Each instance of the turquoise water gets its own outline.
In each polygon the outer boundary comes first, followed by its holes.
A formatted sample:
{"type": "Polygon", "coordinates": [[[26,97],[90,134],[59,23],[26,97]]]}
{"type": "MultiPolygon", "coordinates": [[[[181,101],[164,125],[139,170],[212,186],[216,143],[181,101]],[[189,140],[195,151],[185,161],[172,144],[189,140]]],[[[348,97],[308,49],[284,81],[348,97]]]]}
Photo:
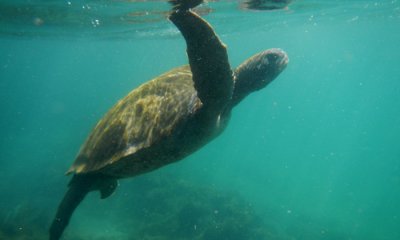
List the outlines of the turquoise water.
{"type": "MultiPolygon", "coordinates": [[[[252,54],[270,47],[280,47],[288,53],[290,62],[286,70],[268,87],[251,95],[235,109],[229,126],[221,136],[185,160],[140,177],[123,180],[115,195],[105,200],[100,200],[97,193],[91,193],[76,211],[62,239],[235,239],[312,240],[316,239],[389,240],[400,239],[400,67],[400,1],[297,1],[280,11],[253,11],[241,9],[238,2],[210,2],[199,9],[227,45],[232,66],[236,66],[252,54]]],[[[70,179],[64,175],[92,127],[115,102],[140,84],[174,67],[187,63],[184,40],[165,16],[168,6],[165,2],[72,1],[55,4],[41,2],[27,4],[22,1],[1,1],[0,6],[0,132],[0,239],[46,239],[47,230],[70,179]]]]}

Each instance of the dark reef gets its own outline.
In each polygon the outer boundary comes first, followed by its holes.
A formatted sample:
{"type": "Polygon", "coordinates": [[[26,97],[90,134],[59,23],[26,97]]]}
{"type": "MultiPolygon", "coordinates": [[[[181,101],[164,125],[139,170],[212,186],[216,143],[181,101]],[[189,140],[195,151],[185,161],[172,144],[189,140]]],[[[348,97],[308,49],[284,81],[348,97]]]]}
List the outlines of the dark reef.
{"type": "MultiPolygon", "coordinates": [[[[91,193],[91,197],[85,200],[89,203],[79,210],[81,215],[74,215],[75,228],[71,227],[63,239],[78,240],[221,240],[280,240],[297,239],[320,240],[347,239],[348,235],[343,233],[332,227],[336,223],[322,219],[316,219],[302,215],[290,216],[293,214],[283,216],[279,213],[279,209],[266,210],[268,214],[268,219],[258,214],[251,204],[236,192],[220,190],[212,186],[197,184],[191,181],[180,179],[172,174],[167,174],[160,172],[140,176],[131,180],[122,181],[121,187],[112,198],[100,200],[97,193],[91,193]],[[101,225],[101,220],[107,220],[105,225],[101,225]]],[[[54,213],[46,199],[37,197],[30,199],[20,199],[20,204],[0,207],[0,239],[15,240],[47,240],[49,225],[54,213]]]]}
{"type": "MultiPolygon", "coordinates": [[[[155,240],[179,240],[183,239],[204,240],[252,240],[277,239],[268,229],[257,215],[251,205],[235,193],[218,191],[211,187],[201,186],[195,186],[193,183],[165,175],[151,174],[153,175],[139,177],[130,182],[124,182],[130,185],[129,189],[134,189],[123,196],[117,194],[124,194],[122,189],[115,194],[117,204],[122,209],[116,209],[120,227],[117,231],[128,239],[155,240]]],[[[0,239],[18,240],[39,239],[47,239],[48,224],[52,215],[45,210],[40,210],[27,204],[21,204],[14,209],[8,210],[4,209],[0,210],[0,239]]],[[[81,239],[83,236],[76,232],[70,232],[65,239],[81,239]]],[[[98,239],[94,232],[93,240],[98,239]]],[[[108,217],[105,212],[103,217],[108,217]]]]}
{"type": "Polygon", "coordinates": [[[169,179],[162,179],[146,178],[147,183],[142,182],[141,186],[149,186],[142,191],[140,204],[136,203],[135,215],[142,217],[138,229],[138,239],[177,240],[183,239],[208,240],[249,240],[276,239],[267,229],[260,218],[256,215],[252,206],[236,194],[228,192],[222,192],[209,187],[194,186],[188,182],[169,179]]]}

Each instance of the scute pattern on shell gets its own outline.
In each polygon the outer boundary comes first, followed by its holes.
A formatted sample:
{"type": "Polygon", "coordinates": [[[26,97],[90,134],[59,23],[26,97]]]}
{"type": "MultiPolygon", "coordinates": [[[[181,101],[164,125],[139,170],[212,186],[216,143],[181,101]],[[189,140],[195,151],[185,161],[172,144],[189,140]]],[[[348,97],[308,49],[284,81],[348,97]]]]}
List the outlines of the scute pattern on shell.
{"type": "Polygon", "coordinates": [[[118,161],[122,158],[136,153],[140,149],[151,147],[156,142],[161,139],[171,135],[179,124],[197,111],[202,105],[193,86],[192,75],[189,66],[183,66],[172,70],[142,85],[128,94],[128,95],[117,103],[98,123],[92,132],[81,149],[76,160],[67,173],[87,173],[96,171],[118,161]]]}

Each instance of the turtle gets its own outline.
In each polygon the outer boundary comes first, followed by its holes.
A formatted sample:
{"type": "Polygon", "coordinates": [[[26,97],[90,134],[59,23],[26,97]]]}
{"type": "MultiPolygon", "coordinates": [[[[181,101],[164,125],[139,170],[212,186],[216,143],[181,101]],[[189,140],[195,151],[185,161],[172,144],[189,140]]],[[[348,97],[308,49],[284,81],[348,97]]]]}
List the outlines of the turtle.
{"type": "Polygon", "coordinates": [[[96,125],[82,146],[74,162],[66,173],[72,175],[66,192],[58,208],[49,230],[50,240],[58,240],[68,224],[73,212],[90,191],[99,191],[101,199],[109,197],[117,188],[119,179],[137,176],[185,158],[221,134],[227,125],[233,108],[252,92],[262,89],[278,76],[287,66],[289,59],[287,54],[279,48],[265,50],[251,57],[234,69],[230,67],[226,46],[219,38],[210,24],[190,9],[200,4],[203,0],[171,0],[172,8],[167,18],[176,26],[185,39],[189,64],[175,68],[139,86],[115,104],[96,125]]]}

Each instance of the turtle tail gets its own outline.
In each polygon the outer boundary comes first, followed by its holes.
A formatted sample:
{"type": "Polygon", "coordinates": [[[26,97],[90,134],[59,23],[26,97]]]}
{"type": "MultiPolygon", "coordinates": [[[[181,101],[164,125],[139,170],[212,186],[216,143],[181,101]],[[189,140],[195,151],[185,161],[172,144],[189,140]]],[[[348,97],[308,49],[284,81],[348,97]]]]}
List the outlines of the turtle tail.
{"type": "Polygon", "coordinates": [[[68,224],[71,217],[74,211],[84,198],[91,189],[94,180],[92,176],[84,175],[74,175],[71,181],[70,181],[68,190],[66,193],[59,206],[55,217],[52,223],[49,231],[50,235],[50,240],[59,240],[64,230],[68,224]]]}

